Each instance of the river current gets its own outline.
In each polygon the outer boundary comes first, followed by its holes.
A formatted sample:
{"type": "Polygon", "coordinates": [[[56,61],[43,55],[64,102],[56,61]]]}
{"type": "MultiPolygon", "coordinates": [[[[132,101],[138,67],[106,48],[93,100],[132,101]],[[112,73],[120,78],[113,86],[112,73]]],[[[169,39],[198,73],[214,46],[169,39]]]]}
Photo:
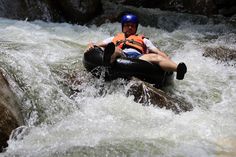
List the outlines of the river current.
{"type": "Polygon", "coordinates": [[[224,46],[236,50],[236,30],[224,24],[212,25],[196,25],[185,23],[171,32],[151,27],[139,26],[139,32],[143,33],[156,45],[162,50],[169,54],[175,62],[185,62],[189,68],[184,81],[175,80],[173,84],[168,87],[168,91],[175,95],[183,97],[194,106],[193,111],[176,114],[172,111],[151,106],[147,107],[133,101],[133,96],[127,97],[126,93],[133,81],[126,83],[124,79],[118,79],[111,82],[106,82],[101,78],[94,78],[85,71],[82,62],[83,51],[88,43],[100,41],[120,31],[121,27],[119,23],[109,23],[98,26],[83,26],[64,23],[53,23],[38,21],[30,22],[4,19],[0,19],[0,67],[5,70],[10,84],[20,101],[25,122],[25,126],[19,127],[8,142],[9,146],[4,153],[0,153],[0,156],[35,157],[50,157],[55,156],[66,157],[117,156],[141,157],[145,156],[190,157],[236,156],[236,72],[235,62],[221,62],[211,58],[203,57],[204,48],[224,46]]]}

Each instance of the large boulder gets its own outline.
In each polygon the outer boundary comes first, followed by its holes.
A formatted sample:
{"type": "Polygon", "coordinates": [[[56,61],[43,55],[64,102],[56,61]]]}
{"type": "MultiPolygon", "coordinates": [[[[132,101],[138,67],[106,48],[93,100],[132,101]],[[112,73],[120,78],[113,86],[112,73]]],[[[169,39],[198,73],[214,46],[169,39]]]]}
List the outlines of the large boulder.
{"type": "Polygon", "coordinates": [[[223,15],[226,16],[231,16],[235,14],[236,14],[236,1],[234,0],[214,0],[215,3],[217,7],[218,11],[218,13],[223,15]]]}
{"type": "Polygon", "coordinates": [[[34,20],[38,19],[46,21],[58,21],[59,15],[56,15],[53,8],[49,5],[49,1],[45,0],[39,0],[41,1],[35,0],[26,0],[28,1],[22,0],[0,0],[0,17],[4,17],[12,19],[16,19],[25,20],[25,19],[30,20],[34,20]]]}
{"type": "Polygon", "coordinates": [[[102,10],[102,8],[100,0],[57,0],[57,4],[58,10],[59,10],[63,13],[62,14],[66,20],[66,21],[74,23],[85,23],[92,19],[92,18],[97,16],[102,10]]]}
{"type": "Polygon", "coordinates": [[[10,0],[0,0],[0,17],[4,17],[12,19],[29,20],[37,20],[35,19],[47,21],[69,22],[73,23],[84,24],[96,16],[101,12],[102,8],[100,1],[101,0],[60,0],[56,1],[54,0],[14,0],[8,1],[10,0]]]}
{"type": "Polygon", "coordinates": [[[110,0],[110,1],[121,4],[130,5],[138,7],[153,8],[159,8],[163,10],[168,10],[189,13],[194,14],[211,15],[218,14],[218,13],[225,16],[231,16],[235,14],[236,14],[236,1],[234,0],[158,0],[154,1],[146,0],[138,0],[140,1],[134,0],[110,0]]]}
{"type": "Polygon", "coordinates": [[[12,18],[15,19],[21,17],[25,17],[26,11],[25,13],[24,7],[25,9],[25,5],[21,2],[23,1],[15,0],[10,0],[12,1],[6,0],[0,0],[0,17],[12,18]]]}
{"type": "Polygon", "coordinates": [[[200,15],[195,15],[180,13],[165,11],[163,11],[159,9],[155,9],[139,8],[132,6],[128,6],[120,4],[115,4],[111,2],[107,1],[103,1],[103,5],[104,13],[93,20],[92,23],[94,23],[97,25],[103,24],[104,22],[109,21],[111,22],[120,21],[122,15],[127,12],[131,12],[135,14],[139,17],[140,24],[144,26],[150,26],[160,28],[168,31],[172,31],[179,27],[182,23],[189,22],[195,24],[205,24],[208,22],[208,18],[206,16],[200,15]]]}
{"type": "MultiPolygon", "coordinates": [[[[124,10],[123,6],[134,6],[138,10],[145,11],[141,8],[149,8],[165,10],[172,11],[177,11],[177,12],[194,14],[209,15],[221,14],[222,15],[231,17],[236,14],[236,0],[158,0],[154,1],[146,0],[138,0],[140,1],[132,0],[57,0],[59,1],[51,0],[10,0],[0,0],[0,17],[5,17],[7,18],[25,20],[25,19],[32,20],[40,20],[58,22],[67,22],[79,24],[86,24],[104,12],[106,17],[107,15],[110,20],[109,16],[116,16],[120,10],[124,10]],[[107,10],[106,2],[107,3],[111,2],[113,6],[110,6],[110,10],[113,10],[110,15],[106,14],[107,10]]],[[[165,18],[165,14],[162,14],[163,18],[165,18]]],[[[145,14],[146,12],[141,13],[145,14]]],[[[167,23],[170,21],[166,21],[167,23]]]]}
{"type": "Polygon", "coordinates": [[[188,11],[187,12],[195,14],[212,15],[217,14],[218,12],[217,7],[214,1],[215,0],[183,0],[183,8],[188,11]]]}
{"type": "Polygon", "coordinates": [[[2,72],[0,70],[0,153],[3,149],[3,148],[7,146],[7,140],[8,140],[11,133],[14,129],[24,124],[22,115],[21,114],[18,101],[15,95],[10,88],[9,85],[8,81],[5,78],[2,72]]]}

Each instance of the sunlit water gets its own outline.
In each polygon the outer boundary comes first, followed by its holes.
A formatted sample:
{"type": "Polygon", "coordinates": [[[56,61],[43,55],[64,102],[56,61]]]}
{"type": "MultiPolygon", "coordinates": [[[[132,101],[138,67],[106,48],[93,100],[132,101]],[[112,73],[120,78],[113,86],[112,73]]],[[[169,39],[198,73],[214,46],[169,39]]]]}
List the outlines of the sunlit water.
{"type": "Polygon", "coordinates": [[[111,24],[105,24],[99,27],[93,26],[89,27],[62,23],[45,23],[40,21],[30,22],[0,19],[0,65],[6,72],[13,88],[22,103],[22,110],[26,124],[23,128],[21,133],[8,141],[9,147],[0,156],[40,157],[45,156],[120,156],[182,156],[189,157],[234,156],[236,151],[236,71],[234,62],[224,63],[202,56],[205,47],[212,47],[225,46],[236,50],[236,40],[235,31],[224,25],[192,25],[186,24],[172,32],[153,28],[140,26],[138,31],[142,32],[163,50],[167,52],[175,62],[185,62],[188,67],[188,73],[183,81],[175,80],[174,84],[168,87],[168,91],[176,95],[182,96],[195,107],[192,111],[179,114],[176,114],[169,110],[152,107],[146,107],[134,102],[132,97],[126,97],[126,93],[133,82],[128,83],[121,79],[105,83],[103,79],[96,79],[86,72],[82,64],[83,52],[89,42],[96,42],[108,37],[121,30],[119,23],[111,24]],[[78,91],[70,92],[69,88],[78,91]]]}

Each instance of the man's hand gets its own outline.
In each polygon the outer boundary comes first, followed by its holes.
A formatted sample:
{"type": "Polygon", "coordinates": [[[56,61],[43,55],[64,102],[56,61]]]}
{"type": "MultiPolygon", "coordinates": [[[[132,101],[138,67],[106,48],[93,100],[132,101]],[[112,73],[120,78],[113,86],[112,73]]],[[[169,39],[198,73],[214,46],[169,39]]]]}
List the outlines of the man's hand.
{"type": "Polygon", "coordinates": [[[85,48],[85,53],[91,49],[94,48],[94,42],[93,44],[92,42],[88,44],[86,50],[85,48]]]}

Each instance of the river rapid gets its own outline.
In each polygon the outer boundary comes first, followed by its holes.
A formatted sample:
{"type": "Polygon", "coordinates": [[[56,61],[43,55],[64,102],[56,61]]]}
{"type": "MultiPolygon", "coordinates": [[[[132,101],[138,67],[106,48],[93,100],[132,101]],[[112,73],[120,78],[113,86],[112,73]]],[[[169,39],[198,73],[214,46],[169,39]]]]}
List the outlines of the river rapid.
{"type": "Polygon", "coordinates": [[[126,93],[133,81],[127,82],[121,78],[107,83],[102,79],[93,78],[84,68],[82,62],[83,51],[88,43],[100,41],[120,31],[121,27],[119,23],[109,23],[98,26],[83,26],[64,23],[54,23],[38,21],[30,22],[4,19],[0,19],[0,66],[6,71],[11,86],[22,104],[21,108],[26,125],[17,129],[8,142],[9,146],[4,153],[0,153],[0,156],[35,157],[48,157],[57,156],[62,157],[121,156],[137,157],[156,156],[175,157],[179,156],[190,157],[236,156],[236,72],[235,62],[222,62],[202,56],[205,47],[215,47],[224,46],[228,48],[236,49],[236,30],[224,24],[212,25],[213,24],[200,25],[185,23],[172,32],[150,27],[139,26],[139,31],[145,34],[156,45],[162,50],[169,54],[175,62],[185,62],[189,68],[184,81],[175,80],[173,84],[167,87],[166,91],[174,95],[183,97],[195,107],[192,111],[176,114],[172,111],[151,106],[147,107],[133,101],[133,96],[127,97],[126,93]]]}

